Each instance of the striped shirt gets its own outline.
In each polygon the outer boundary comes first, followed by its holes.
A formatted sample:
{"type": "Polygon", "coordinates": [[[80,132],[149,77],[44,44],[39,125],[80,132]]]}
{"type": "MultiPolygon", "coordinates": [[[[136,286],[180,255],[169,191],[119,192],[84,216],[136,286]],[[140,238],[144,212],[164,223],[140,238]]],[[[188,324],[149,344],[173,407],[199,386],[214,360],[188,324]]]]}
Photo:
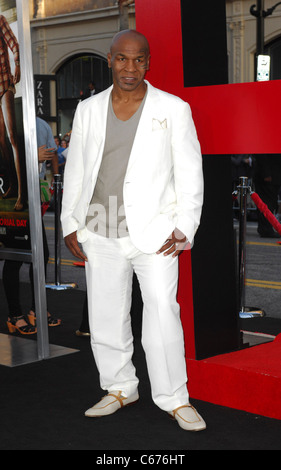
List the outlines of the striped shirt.
{"type": "Polygon", "coordinates": [[[0,14],[0,99],[3,95],[13,83],[13,78],[11,72],[8,52],[8,48],[12,51],[14,58],[15,63],[19,63],[19,45],[16,38],[11,29],[5,17],[0,14]]]}

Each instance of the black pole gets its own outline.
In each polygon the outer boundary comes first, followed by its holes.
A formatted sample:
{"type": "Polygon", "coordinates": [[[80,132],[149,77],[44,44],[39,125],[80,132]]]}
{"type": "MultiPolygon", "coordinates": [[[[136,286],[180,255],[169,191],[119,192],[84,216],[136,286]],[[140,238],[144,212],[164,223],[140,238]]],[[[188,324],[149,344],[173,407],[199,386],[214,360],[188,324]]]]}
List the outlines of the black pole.
{"type": "Polygon", "coordinates": [[[249,187],[248,186],[248,177],[240,177],[240,184],[237,189],[239,190],[240,201],[239,228],[239,287],[240,317],[242,312],[244,314],[245,300],[245,278],[246,256],[246,237],[247,215],[247,196],[249,187]]]}
{"type": "Polygon", "coordinates": [[[62,192],[61,194],[62,188],[61,175],[57,173],[54,177],[54,185],[55,193],[54,191],[55,211],[55,283],[58,287],[61,283],[61,253],[60,232],[60,218],[61,204],[62,192]]]}
{"type": "Polygon", "coordinates": [[[264,0],[257,0],[257,4],[256,5],[252,5],[250,9],[250,13],[257,18],[256,42],[257,43],[256,56],[257,57],[262,54],[264,53],[264,19],[266,15],[265,16],[264,5],[264,0]]]}
{"type": "Polygon", "coordinates": [[[264,27],[265,29],[264,22],[264,17],[265,19],[264,12],[264,0],[257,0],[258,15],[257,20],[257,56],[265,54],[264,53],[264,27]]]}
{"type": "Polygon", "coordinates": [[[246,268],[246,239],[247,217],[247,197],[251,190],[250,186],[248,184],[248,177],[240,177],[240,183],[237,189],[239,193],[240,203],[239,226],[239,308],[239,318],[247,318],[262,317],[266,314],[263,309],[254,307],[246,307],[245,304],[246,268]]]}

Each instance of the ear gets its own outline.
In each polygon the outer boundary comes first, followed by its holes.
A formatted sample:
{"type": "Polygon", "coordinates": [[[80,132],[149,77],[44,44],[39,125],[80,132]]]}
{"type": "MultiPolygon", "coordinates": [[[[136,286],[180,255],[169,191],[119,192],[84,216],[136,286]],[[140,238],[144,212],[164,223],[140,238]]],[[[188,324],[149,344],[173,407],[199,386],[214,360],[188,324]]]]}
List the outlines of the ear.
{"type": "Polygon", "coordinates": [[[150,67],[150,60],[151,56],[149,55],[147,59],[147,63],[146,70],[148,71],[150,67]]]}
{"type": "Polygon", "coordinates": [[[109,53],[107,54],[108,68],[111,68],[111,63],[112,57],[111,53],[109,53]]]}

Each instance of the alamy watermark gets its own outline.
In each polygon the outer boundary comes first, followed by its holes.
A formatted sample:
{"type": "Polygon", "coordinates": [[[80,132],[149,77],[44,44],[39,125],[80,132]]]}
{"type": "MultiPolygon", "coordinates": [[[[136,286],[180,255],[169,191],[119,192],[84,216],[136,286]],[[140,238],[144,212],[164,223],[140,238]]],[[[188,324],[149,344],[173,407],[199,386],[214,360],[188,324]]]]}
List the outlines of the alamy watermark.
{"type": "MultiPolygon", "coordinates": [[[[104,237],[113,238],[121,238],[129,235],[126,219],[124,204],[119,205],[117,196],[109,196],[108,205],[106,206],[100,203],[93,203],[89,206],[89,210],[87,216],[87,229],[93,233],[104,237]]],[[[179,230],[175,229],[174,233],[177,240],[175,240],[175,249],[180,251],[189,250],[193,247],[188,241],[182,241],[183,234],[179,230]]],[[[170,240],[169,238],[163,242],[163,247],[170,240]]]]}

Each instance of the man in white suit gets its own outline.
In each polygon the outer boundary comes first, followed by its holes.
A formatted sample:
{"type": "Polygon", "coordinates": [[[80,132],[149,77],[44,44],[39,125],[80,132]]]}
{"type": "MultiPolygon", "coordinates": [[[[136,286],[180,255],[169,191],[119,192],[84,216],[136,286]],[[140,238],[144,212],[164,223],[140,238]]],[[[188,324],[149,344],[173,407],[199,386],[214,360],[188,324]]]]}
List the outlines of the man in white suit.
{"type": "Polygon", "coordinates": [[[114,38],[107,61],[113,75],[113,86],[101,93],[80,103],[75,116],[65,173],[61,221],[66,245],[74,255],[85,261],[92,349],[100,375],[101,388],[109,393],[85,413],[88,417],[104,416],[138,400],[138,380],[132,360],[133,344],[130,316],[133,270],[138,277],[144,305],[143,314],[142,343],[145,351],[153,399],[157,406],[166,411],[186,430],[197,431],[206,428],[204,420],[189,403],[183,333],[177,296],[178,273],[178,255],[192,244],[200,220],[203,198],[202,156],[189,105],[178,98],[155,88],[145,80],[150,58],[149,44],[143,35],[133,30],[119,32],[114,38]]]}

